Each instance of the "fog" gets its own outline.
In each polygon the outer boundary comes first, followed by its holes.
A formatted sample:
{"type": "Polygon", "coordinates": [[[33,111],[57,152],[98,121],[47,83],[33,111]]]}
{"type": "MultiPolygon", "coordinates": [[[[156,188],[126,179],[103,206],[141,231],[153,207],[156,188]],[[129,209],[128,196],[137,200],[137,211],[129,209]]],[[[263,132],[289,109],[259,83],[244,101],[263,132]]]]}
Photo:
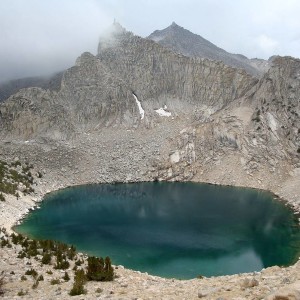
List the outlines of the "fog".
{"type": "Polygon", "coordinates": [[[227,51],[234,53],[240,53],[250,58],[254,57],[267,58],[275,54],[299,57],[300,49],[300,1],[296,0],[246,0],[242,1],[230,0],[141,0],[78,0],[0,0],[0,81],[31,76],[46,75],[65,69],[73,65],[77,57],[83,52],[87,51],[96,54],[99,37],[116,19],[122,26],[138,35],[147,36],[156,29],[162,29],[168,26],[174,21],[179,25],[202,36],[227,51]]]}

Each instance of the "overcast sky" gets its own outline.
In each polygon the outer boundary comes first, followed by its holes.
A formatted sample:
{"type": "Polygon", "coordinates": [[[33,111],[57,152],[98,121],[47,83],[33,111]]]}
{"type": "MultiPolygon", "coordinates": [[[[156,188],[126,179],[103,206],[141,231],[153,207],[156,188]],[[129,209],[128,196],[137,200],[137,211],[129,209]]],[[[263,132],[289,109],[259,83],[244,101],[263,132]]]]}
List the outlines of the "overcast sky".
{"type": "Polygon", "coordinates": [[[266,59],[275,54],[300,57],[300,0],[0,0],[0,81],[28,76],[47,74],[67,68],[73,65],[76,59],[82,52],[87,51],[96,54],[98,39],[101,32],[111,25],[115,18],[122,26],[140,36],[147,36],[156,29],[162,29],[168,26],[174,21],[179,25],[202,36],[222,48],[230,52],[243,54],[250,58],[257,57],[266,59]]]}

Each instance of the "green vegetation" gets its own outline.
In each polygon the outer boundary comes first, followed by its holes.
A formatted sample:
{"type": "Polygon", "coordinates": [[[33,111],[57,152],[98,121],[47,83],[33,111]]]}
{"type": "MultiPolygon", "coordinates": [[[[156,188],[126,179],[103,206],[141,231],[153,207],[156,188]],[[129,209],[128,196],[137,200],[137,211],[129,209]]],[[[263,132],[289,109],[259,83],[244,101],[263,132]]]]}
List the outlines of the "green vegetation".
{"type": "Polygon", "coordinates": [[[70,278],[67,272],[66,271],[62,279],[65,281],[69,281],[70,279],[70,278]]]}
{"type": "Polygon", "coordinates": [[[37,280],[35,280],[32,286],[32,289],[36,289],[38,286],[39,285],[39,281],[37,280]]]}
{"type": "Polygon", "coordinates": [[[21,276],[21,281],[26,281],[27,279],[28,278],[24,275],[21,276]]]}
{"type": "Polygon", "coordinates": [[[21,289],[18,293],[17,295],[20,296],[24,296],[28,294],[28,292],[27,291],[23,291],[23,289],[21,289]]]}
{"type": "Polygon", "coordinates": [[[87,278],[88,280],[99,281],[112,281],[114,277],[114,271],[111,265],[111,261],[109,257],[106,257],[105,260],[102,258],[92,257],[88,257],[87,278]]]}
{"type": "MultiPolygon", "coordinates": [[[[33,258],[38,259],[38,255],[43,255],[39,259],[43,265],[51,265],[52,257],[55,258],[55,263],[53,266],[54,269],[65,270],[70,268],[72,262],[73,265],[74,277],[74,282],[71,290],[69,294],[72,296],[86,294],[87,290],[83,287],[88,280],[101,281],[112,281],[114,278],[114,270],[111,264],[110,258],[106,257],[105,259],[92,256],[86,259],[78,255],[74,246],[69,246],[66,244],[49,240],[32,240],[20,234],[12,233],[10,236],[3,227],[0,231],[4,233],[1,239],[0,247],[12,247],[12,245],[21,245],[22,247],[18,254],[18,258],[33,258]],[[85,268],[77,268],[80,266],[88,266],[85,268]]],[[[21,275],[21,281],[27,280],[26,275],[31,276],[35,279],[31,289],[37,289],[40,281],[44,280],[43,275],[39,275],[35,269],[31,267],[30,269],[26,270],[25,275],[21,275]]],[[[50,282],[53,285],[63,283],[57,278],[52,278],[50,282]]],[[[62,278],[65,282],[70,280],[70,276],[66,270],[62,278]]],[[[0,276],[0,295],[3,290],[4,278],[0,276]]],[[[22,290],[18,292],[18,296],[23,296],[28,293],[22,290]]],[[[54,273],[50,270],[45,272],[51,276],[54,273]]],[[[28,265],[32,265],[29,262],[28,265]]]]}
{"type": "MultiPolygon", "coordinates": [[[[74,246],[69,246],[66,244],[49,240],[32,240],[20,234],[12,233],[10,236],[3,227],[0,231],[5,234],[1,239],[1,247],[12,247],[12,245],[21,245],[22,248],[17,257],[22,259],[25,258],[32,258],[39,259],[43,265],[51,265],[52,257],[55,258],[55,263],[53,266],[54,269],[65,270],[73,266],[74,276],[74,282],[70,294],[71,296],[84,294],[87,292],[84,286],[87,281],[112,281],[114,278],[114,271],[109,257],[104,258],[91,257],[85,258],[78,255],[74,246]],[[77,268],[82,265],[85,268],[77,268]]],[[[38,288],[39,282],[44,280],[43,275],[39,274],[34,268],[30,267],[21,277],[21,281],[28,280],[25,275],[34,277],[33,289],[38,288]]],[[[57,278],[52,278],[50,282],[52,286],[64,282],[57,278]]],[[[70,276],[66,270],[62,278],[65,282],[70,280],[70,276]]],[[[4,278],[0,276],[0,292],[3,290],[4,278]]],[[[17,294],[23,297],[26,293],[22,290],[17,294]]],[[[54,273],[50,270],[45,272],[51,276],[54,273]]],[[[32,265],[29,262],[28,265],[32,265]]]]}
{"type": "Polygon", "coordinates": [[[61,254],[63,253],[59,251],[57,254],[56,258],[56,262],[55,269],[64,269],[62,270],[68,269],[70,265],[65,254],[61,254]]]}
{"type": "Polygon", "coordinates": [[[25,275],[30,275],[34,277],[34,278],[37,277],[38,274],[37,271],[32,268],[28,270],[25,272],[25,275]]]}
{"type": "Polygon", "coordinates": [[[73,296],[77,295],[86,294],[87,292],[85,288],[84,290],[84,285],[86,282],[86,277],[85,273],[83,269],[80,269],[75,272],[75,276],[73,286],[70,292],[69,291],[69,295],[73,296]]]}
{"type": "Polygon", "coordinates": [[[43,254],[42,261],[41,259],[42,264],[50,264],[51,260],[51,254],[47,252],[43,254]]]}
{"type": "Polygon", "coordinates": [[[3,201],[4,203],[5,199],[5,198],[3,194],[1,192],[0,194],[0,201],[3,201]]]}
{"type": "Polygon", "coordinates": [[[81,266],[84,262],[85,261],[79,259],[75,261],[75,265],[77,266],[81,266]]]}
{"type": "Polygon", "coordinates": [[[0,276],[0,296],[4,294],[4,287],[3,289],[4,283],[4,278],[3,271],[0,276]]]}
{"type": "Polygon", "coordinates": [[[37,281],[44,281],[44,278],[42,274],[40,274],[37,279],[37,281]]]}
{"type": "Polygon", "coordinates": [[[55,285],[60,284],[60,280],[56,278],[54,279],[52,279],[50,283],[52,284],[50,285],[55,285]]]}
{"type": "MultiPolygon", "coordinates": [[[[32,185],[34,183],[34,179],[31,171],[29,170],[33,169],[33,166],[26,163],[23,166],[19,160],[15,161],[9,164],[6,162],[0,160],[0,201],[4,201],[5,199],[2,193],[14,195],[19,198],[18,186],[22,186],[22,191],[24,195],[34,192],[32,185]]],[[[42,175],[39,171],[37,174],[38,179],[42,175]]]]}

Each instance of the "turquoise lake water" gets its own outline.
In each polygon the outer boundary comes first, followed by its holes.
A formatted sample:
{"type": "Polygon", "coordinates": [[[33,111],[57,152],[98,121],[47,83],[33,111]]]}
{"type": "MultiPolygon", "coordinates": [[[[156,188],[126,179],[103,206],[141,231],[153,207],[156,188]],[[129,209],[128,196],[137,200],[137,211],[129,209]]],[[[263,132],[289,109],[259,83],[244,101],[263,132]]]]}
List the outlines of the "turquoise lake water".
{"type": "Polygon", "coordinates": [[[211,276],[257,271],[272,265],[287,265],[295,262],[300,252],[300,232],[297,219],[290,208],[274,198],[272,194],[253,189],[237,188],[195,183],[163,183],[150,183],[86,185],[64,189],[47,195],[41,204],[41,208],[30,213],[20,225],[16,227],[16,231],[37,239],[52,239],[75,245],[79,251],[98,256],[110,256],[114,264],[160,276],[185,279],[198,277],[198,275],[211,276]]]}

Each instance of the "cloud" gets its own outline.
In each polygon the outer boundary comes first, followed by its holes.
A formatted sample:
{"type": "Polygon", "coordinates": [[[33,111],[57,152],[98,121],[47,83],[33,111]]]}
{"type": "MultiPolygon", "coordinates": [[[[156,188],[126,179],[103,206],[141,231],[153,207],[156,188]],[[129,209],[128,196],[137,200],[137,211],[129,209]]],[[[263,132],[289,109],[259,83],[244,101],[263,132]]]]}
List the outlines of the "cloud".
{"type": "Polygon", "coordinates": [[[115,18],[127,29],[141,36],[147,36],[156,29],[162,29],[174,22],[200,35],[230,52],[243,54],[249,57],[256,57],[267,58],[275,54],[288,55],[299,57],[300,7],[300,0],[246,0],[242,1],[228,0],[99,0],[0,0],[0,81],[13,78],[46,74],[67,68],[73,65],[77,57],[83,52],[88,51],[96,53],[99,36],[104,29],[110,26],[115,18]]]}
{"type": "Polygon", "coordinates": [[[258,49],[260,49],[264,54],[269,55],[269,53],[277,53],[278,51],[279,42],[264,34],[261,34],[261,35],[257,37],[256,42],[258,49]]]}
{"type": "Polygon", "coordinates": [[[99,7],[97,1],[92,1],[66,0],[62,1],[56,0],[48,1],[28,0],[24,1],[20,0],[5,0],[0,2],[0,26],[1,30],[0,39],[0,63],[1,67],[0,74],[0,81],[4,79],[47,74],[64,69],[73,65],[76,57],[86,50],[96,54],[98,36],[102,29],[112,23],[112,18],[109,14],[99,7]]]}

